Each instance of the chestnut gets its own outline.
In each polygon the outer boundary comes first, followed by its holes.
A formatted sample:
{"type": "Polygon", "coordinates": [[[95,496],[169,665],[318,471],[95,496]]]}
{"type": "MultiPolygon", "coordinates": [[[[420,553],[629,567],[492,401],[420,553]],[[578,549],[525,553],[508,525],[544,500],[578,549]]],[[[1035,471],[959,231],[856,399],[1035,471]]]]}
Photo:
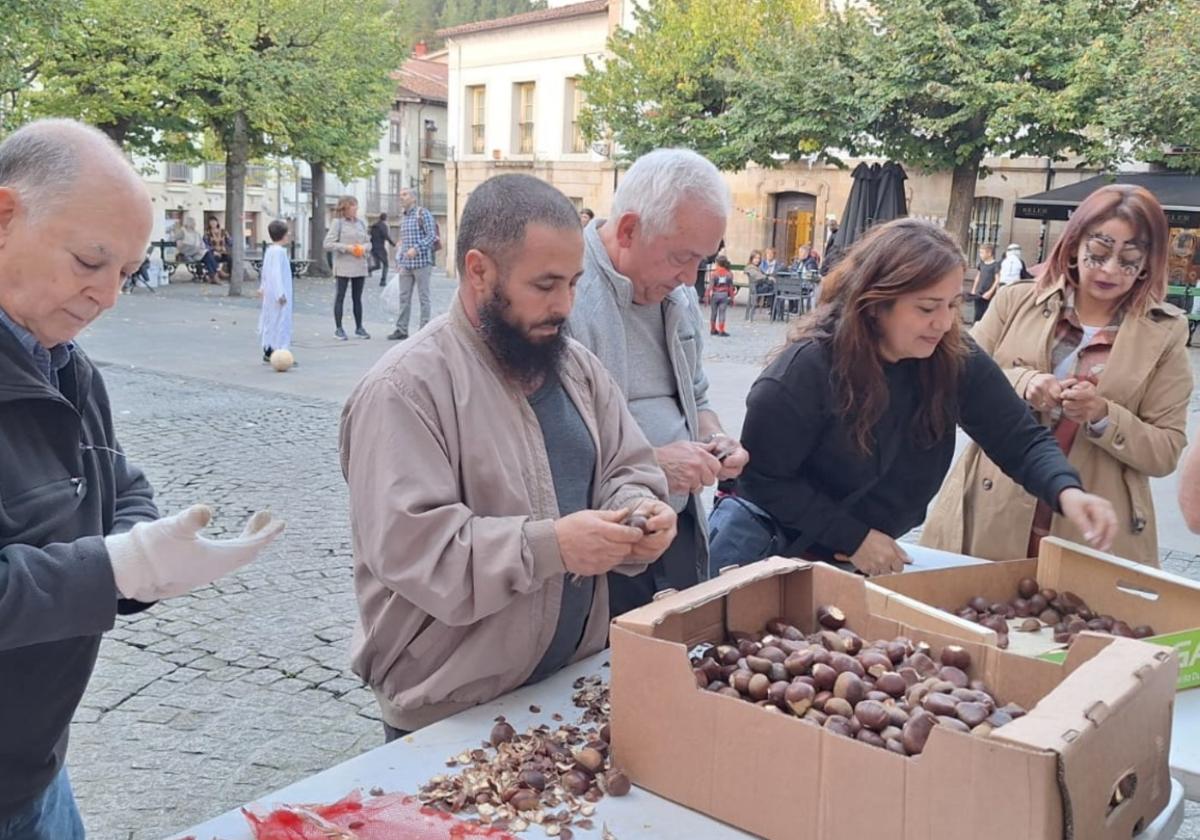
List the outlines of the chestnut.
{"type": "Polygon", "coordinates": [[[997,709],[988,717],[987,722],[994,728],[998,728],[1009,723],[1013,720],[1012,716],[1002,709],[997,709]]]}
{"type": "Polygon", "coordinates": [[[860,664],[864,669],[866,673],[876,678],[881,674],[892,670],[893,666],[893,662],[887,654],[876,650],[866,650],[859,654],[858,659],[860,664]]]}
{"type": "Polygon", "coordinates": [[[1028,600],[1022,597],[1017,597],[1012,603],[1016,617],[1025,618],[1030,617],[1030,604],[1028,600]]]}
{"type": "Polygon", "coordinates": [[[988,719],[989,713],[987,709],[983,704],[974,702],[963,702],[958,704],[955,711],[959,719],[969,727],[973,729],[981,724],[988,719]]]}
{"type": "Polygon", "coordinates": [[[838,635],[842,637],[844,641],[844,648],[846,653],[852,656],[858,655],[863,647],[863,639],[851,629],[843,628],[837,631],[838,635]]]}
{"type": "Polygon", "coordinates": [[[1031,598],[1038,593],[1040,588],[1038,583],[1034,578],[1026,577],[1021,579],[1018,583],[1017,589],[1018,593],[1022,598],[1027,599],[1031,598]]]}
{"type": "Polygon", "coordinates": [[[839,673],[831,665],[823,664],[816,664],[812,666],[811,673],[814,683],[815,688],[819,691],[832,690],[839,673]]]}
{"type": "Polygon", "coordinates": [[[922,704],[923,708],[931,713],[939,716],[954,715],[958,703],[954,698],[948,695],[939,693],[930,693],[924,697],[922,704]]]}
{"type": "Polygon", "coordinates": [[[863,700],[866,692],[862,680],[852,672],[847,671],[839,674],[832,690],[835,697],[846,700],[853,706],[863,700]]]}
{"type": "Polygon", "coordinates": [[[1016,719],[1025,715],[1026,711],[1023,707],[1018,704],[1010,702],[1001,707],[997,710],[1005,713],[1012,719],[1016,719]]]}
{"type": "Polygon", "coordinates": [[[1032,596],[1028,599],[1031,617],[1039,614],[1048,607],[1048,601],[1039,593],[1032,596]]]}
{"type": "Polygon", "coordinates": [[[731,687],[743,694],[749,694],[749,683],[754,674],[753,672],[746,670],[740,670],[733,673],[729,679],[729,683],[731,687]]]}
{"type": "Polygon", "coordinates": [[[1042,625],[1038,618],[1026,618],[1021,623],[1017,629],[1021,632],[1040,632],[1042,625]]]}
{"type": "MultiPolygon", "coordinates": [[[[585,773],[578,770],[571,770],[560,776],[560,782],[565,790],[569,793],[577,796],[581,796],[589,791],[591,784],[591,778],[585,773]]],[[[533,810],[529,808],[523,809],[518,807],[518,810],[533,810]]]]}
{"type": "Polygon", "coordinates": [[[950,683],[955,687],[960,688],[966,688],[969,680],[965,672],[959,668],[951,665],[944,665],[939,672],[939,677],[943,680],[950,683]]]}
{"type": "Polygon", "coordinates": [[[751,699],[757,701],[765,700],[767,696],[771,684],[771,680],[766,674],[760,673],[756,673],[749,679],[747,692],[751,699]]]}
{"type": "Polygon", "coordinates": [[[608,795],[619,797],[627,795],[631,789],[631,782],[627,776],[623,771],[614,768],[608,771],[604,777],[604,790],[608,795]]]}
{"type": "Polygon", "coordinates": [[[1155,632],[1151,626],[1147,625],[1139,625],[1131,629],[1134,638],[1141,639],[1154,636],[1155,632]]]}
{"type": "Polygon", "coordinates": [[[844,653],[833,653],[831,656],[830,664],[838,673],[849,672],[853,673],[861,679],[866,675],[864,668],[856,658],[844,653]]]}
{"type": "Polygon", "coordinates": [[[810,711],[816,694],[815,690],[804,682],[793,682],[786,687],[784,695],[784,701],[789,709],[798,716],[803,715],[810,711]]]}
{"type": "Polygon", "coordinates": [[[1135,631],[1124,621],[1115,621],[1110,630],[1113,635],[1130,638],[1138,638],[1135,631]]]}
{"type": "Polygon", "coordinates": [[[722,666],[736,665],[741,655],[737,648],[732,645],[718,645],[713,652],[714,657],[722,666]]]}
{"type": "Polygon", "coordinates": [[[767,701],[781,708],[785,708],[785,698],[786,692],[790,685],[790,683],[783,681],[772,682],[769,687],[767,697],[767,701]]]}
{"type": "Polygon", "coordinates": [[[787,671],[783,664],[779,663],[772,663],[770,668],[767,673],[769,679],[773,682],[783,681],[784,682],[790,681],[791,676],[787,671]]]}
{"type": "Polygon", "coordinates": [[[876,689],[894,697],[899,697],[903,695],[907,687],[904,677],[895,672],[886,672],[878,677],[876,681],[876,689]]]}
{"type": "Polygon", "coordinates": [[[758,657],[766,659],[773,663],[782,663],[787,659],[787,654],[780,648],[773,645],[764,645],[757,654],[758,657]]]}
{"type": "Polygon", "coordinates": [[[574,751],[573,755],[576,765],[581,769],[589,773],[594,774],[604,767],[604,757],[599,751],[591,747],[585,747],[574,751]]]}
{"type": "Polygon", "coordinates": [[[936,673],[938,667],[928,655],[918,651],[910,656],[907,664],[915,670],[924,678],[936,673]]]}
{"type": "Polygon", "coordinates": [[[542,791],[546,786],[546,780],[543,773],[535,769],[530,768],[521,771],[518,777],[518,784],[525,787],[538,791],[542,791]]]}
{"type": "Polygon", "coordinates": [[[497,747],[502,743],[510,742],[515,738],[516,733],[513,727],[505,721],[501,720],[494,725],[489,736],[489,740],[493,747],[497,747]]]}
{"type": "MultiPolygon", "coordinates": [[[[540,794],[532,790],[522,788],[517,790],[508,801],[509,805],[517,811],[530,811],[538,809],[541,805],[540,794]]],[[[567,778],[574,774],[581,776],[586,783],[577,795],[585,792],[590,785],[584,774],[572,771],[563,777],[563,786],[573,793],[575,792],[568,785],[567,778]]]]}
{"type": "Polygon", "coordinates": [[[785,669],[789,675],[794,677],[808,674],[812,667],[813,663],[813,654],[811,650],[795,652],[786,658],[783,663],[785,669]]]}
{"type": "Polygon", "coordinates": [[[1040,613],[1038,617],[1045,625],[1050,626],[1057,624],[1062,620],[1062,616],[1057,610],[1048,607],[1040,613]]]}
{"type": "Polygon", "coordinates": [[[908,755],[907,751],[903,745],[902,740],[897,739],[886,740],[886,749],[897,754],[904,756],[908,755]]]}
{"type": "Polygon", "coordinates": [[[1052,588],[1043,588],[1039,594],[1047,603],[1051,602],[1057,599],[1058,595],[1057,591],[1052,588]]]}
{"type": "Polygon", "coordinates": [[[825,628],[836,631],[845,626],[846,622],[846,617],[843,611],[836,606],[830,605],[823,605],[818,607],[817,612],[817,620],[820,625],[825,628]]]}
{"type": "Polygon", "coordinates": [[[848,719],[853,715],[854,710],[850,703],[842,698],[834,697],[830,697],[825,703],[822,711],[829,715],[834,715],[841,716],[848,719]]]}
{"type": "Polygon", "coordinates": [[[970,669],[971,661],[970,653],[964,648],[958,645],[948,645],[941,650],[940,660],[944,666],[951,666],[965,672],[970,669]]]}
{"type": "Polygon", "coordinates": [[[838,735],[846,737],[854,737],[847,718],[839,715],[830,715],[825,721],[823,726],[827,730],[838,735]]]}
{"type": "Polygon", "coordinates": [[[863,726],[878,732],[890,725],[890,716],[888,710],[882,703],[871,700],[863,700],[854,709],[854,715],[863,726]]]}
{"type": "Polygon", "coordinates": [[[990,606],[990,602],[982,596],[975,596],[968,601],[967,606],[981,615],[989,612],[990,606]]]}
{"type": "Polygon", "coordinates": [[[750,670],[759,674],[765,674],[769,672],[772,664],[772,660],[756,655],[751,655],[746,657],[746,662],[750,670]]]}
{"type": "Polygon", "coordinates": [[[886,742],[878,733],[867,728],[863,728],[856,734],[856,739],[871,746],[883,748],[886,747],[886,742]]]}
{"type": "Polygon", "coordinates": [[[961,732],[965,734],[969,734],[971,730],[968,726],[956,717],[944,716],[939,716],[938,720],[941,725],[953,731],[961,732]]]}
{"type": "Polygon", "coordinates": [[[827,701],[833,697],[832,691],[825,690],[823,691],[818,691],[813,701],[813,707],[824,712],[827,701]]]}
{"type": "Polygon", "coordinates": [[[917,710],[910,716],[909,720],[902,728],[901,741],[908,755],[918,755],[923,751],[930,732],[938,722],[938,718],[933,714],[924,710],[917,710]]]}

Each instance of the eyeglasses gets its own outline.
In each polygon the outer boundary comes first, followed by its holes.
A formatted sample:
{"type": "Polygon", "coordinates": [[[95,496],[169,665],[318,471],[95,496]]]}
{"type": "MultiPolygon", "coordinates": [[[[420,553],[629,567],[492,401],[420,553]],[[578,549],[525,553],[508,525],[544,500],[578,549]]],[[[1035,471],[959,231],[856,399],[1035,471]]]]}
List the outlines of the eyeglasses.
{"type": "Polygon", "coordinates": [[[1083,263],[1089,267],[1100,270],[1105,268],[1111,261],[1116,260],[1117,270],[1123,275],[1129,277],[1136,276],[1141,270],[1145,262],[1145,256],[1140,256],[1135,259],[1130,259],[1123,257],[1118,253],[1098,253],[1092,250],[1089,245],[1085,243],[1084,248],[1083,263]]]}

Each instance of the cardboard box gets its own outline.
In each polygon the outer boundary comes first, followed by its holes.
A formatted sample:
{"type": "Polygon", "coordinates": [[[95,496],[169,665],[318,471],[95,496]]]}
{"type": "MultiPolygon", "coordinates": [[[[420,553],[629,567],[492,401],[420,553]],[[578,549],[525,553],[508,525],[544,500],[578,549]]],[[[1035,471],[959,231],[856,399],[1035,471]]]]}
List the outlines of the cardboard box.
{"type": "Polygon", "coordinates": [[[976,840],[1127,840],[1161,811],[1169,799],[1168,751],[1176,658],[1171,652],[1130,640],[1084,634],[1062,666],[1010,654],[987,645],[917,629],[872,612],[864,579],[823,565],[771,557],[617,617],[611,629],[611,698],[614,759],[639,786],[763,837],[793,840],[857,840],[880,837],[920,840],[968,836],[976,840]],[[730,630],[760,632],[767,620],[781,615],[807,633],[816,630],[816,608],[835,603],[846,613],[849,626],[868,639],[905,636],[929,642],[937,651],[947,643],[961,643],[973,656],[971,676],[983,679],[1002,702],[1018,702],[1031,711],[986,739],[935,727],[921,756],[905,757],[846,738],[791,716],[771,714],[753,704],[697,688],[687,653],[697,643],[722,641],[730,630]],[[1115,808],[1108,807],[1116,784],[1132,772],[1138,777],[1134,795],[1115,808]]]}
{"type": "MultiPolygon", "coordinates": [[[[1150,625],[1158,634],[1144,641],[1176,649],[1180,659],[1178,690],[1200,687],[1200,583],[1057,538],[1042,539],[1039,558],[875,577],[870,584],[906,596],[902,603],[878,605],[879,610],[908,616],[920,624],[920,612],[911,608],[913,600],[954,614],[973,596],[980,595],[991,601],[1007,601],[1014,597],[1019,579],[1032,576],[1044,587],[1073,592],[1083,598],[1094,612],[1109,614],[1133,626],[1150,625]]],[[[956,635],[961,631],[963,639],[996,641],[993,631],[944,613],[938,622],[921,625],[934,629],[956,635]]],[[[1054,652],[1043,655],[1048,661],[1062,662],[1066,655],[1059,644],[1054,652]]],[[[1020,634],[1010,634],[1010,642],[1020,634]]]]}

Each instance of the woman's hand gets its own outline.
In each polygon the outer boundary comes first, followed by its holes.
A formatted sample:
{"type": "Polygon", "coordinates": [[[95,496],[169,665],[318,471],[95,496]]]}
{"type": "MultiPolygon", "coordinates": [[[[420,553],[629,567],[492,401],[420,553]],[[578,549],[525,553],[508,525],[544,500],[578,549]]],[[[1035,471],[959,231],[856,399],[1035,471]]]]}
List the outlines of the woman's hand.
{"type": "Polygon", "coordinates": [[[1072,382],[1068,380],[1063,382],[1062,399],[1063,414],[1069,419],[1080,424],[1097,422],[1108,415],[1108,401],[1099,395],[1095,384],[1086,380],[1072,382]]]}
{"type": "Polygon", "coordinates": [[[835,559],[852,564],[858,570],[869,576],[901,572],[904,565],[913,562],[900,547],[897,542],[882,532],[872,529],[854,554],[848,556],[841,553],[835,554],[835,559]]]}
{"type": "Polygon", "coordinates": [[[1109,501],[1101,497],[1087,493],[1078,488],[1069,488],[1060,493],[1058,501],[1063,514],[1083,535],[1086,541],[1093,547],[1105,552],[1110,548],[1118,530],[1118,522],[1115,510],[1109,501]]]}
{"type": "Polygon", "coordinates": [[[1060,405],[1062,398],[1062,385],[1052,373],[1039,373],[1032,377],[1025,390],[1024,398],[1037,412],[1047,412],[1060,405]]]}

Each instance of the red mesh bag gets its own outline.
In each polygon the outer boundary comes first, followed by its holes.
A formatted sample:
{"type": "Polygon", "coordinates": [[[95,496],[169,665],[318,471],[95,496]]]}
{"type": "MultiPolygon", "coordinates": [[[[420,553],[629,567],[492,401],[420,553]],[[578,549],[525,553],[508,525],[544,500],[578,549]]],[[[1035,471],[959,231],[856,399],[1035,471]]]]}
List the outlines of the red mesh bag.
{"type": "Polygon", "coordinates": [[[388,794],[363,800],[360,792],[356,791],[337,802],[329,805],[300,805],[282,806],[265,815],[258,815],[243,809],[243,813],[253,829],[256,840],[409,840],[517,840],[511,835],[498,829],[473,825],[456,819],[445,813],[424,805],[415,797],[404,794],[388,794]]]}

